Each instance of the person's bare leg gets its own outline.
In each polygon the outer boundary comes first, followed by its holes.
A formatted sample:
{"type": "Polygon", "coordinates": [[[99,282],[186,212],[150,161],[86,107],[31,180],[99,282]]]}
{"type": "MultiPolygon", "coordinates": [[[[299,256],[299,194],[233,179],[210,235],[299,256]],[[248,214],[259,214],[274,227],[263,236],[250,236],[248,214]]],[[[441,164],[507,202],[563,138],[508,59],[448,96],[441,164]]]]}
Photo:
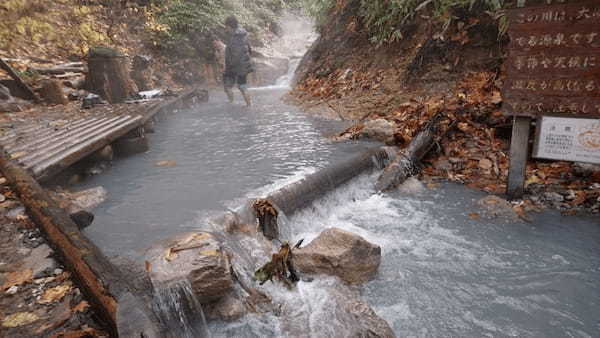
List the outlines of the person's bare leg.
{"type": "Polygon", "coordinates": [[[238,87],[246,103],[246,106],[250,107],[252,104],[250,96],[248,92],[247,87],[246,85],[242,85],[238,87]]]}
{"type": "Polygon", "coordinates": [[[233,91],[231,87],[225,87],[225,92],[227,95],[228,99],[230,103],[233,103],[234,99],[234,95],[233,91]]]}

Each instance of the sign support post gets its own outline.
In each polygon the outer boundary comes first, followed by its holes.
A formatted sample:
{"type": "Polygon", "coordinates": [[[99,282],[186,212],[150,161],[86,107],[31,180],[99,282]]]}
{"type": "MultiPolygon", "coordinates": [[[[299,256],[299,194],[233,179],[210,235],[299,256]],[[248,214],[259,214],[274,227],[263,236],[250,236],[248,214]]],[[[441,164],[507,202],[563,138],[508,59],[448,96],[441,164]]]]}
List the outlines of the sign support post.
{"type": "Polygon", "coordinates": [[[510,153],[510,165],[508,173],[507,195],[512,199],[522,198],[525,189],[527,160],[529,156],[529,138],[533,117],[538,119],[535,147],[531,157],[555,160],[600,163],[600,84],[600,0],[539,0],[524,8],[525,1],[519,0],[516,8],[505,11],[509,22],[508,32],[510,37],[509,56],[505,63],[507,77],[502,90],[504,114],[514,117],[510,153]]]}
{"type": "Polygon", "coordinates": [[[513,119],[513,124],[510,151],[510,164],[508,178],[507,193],[510,199],[517,199],[522,197],[524,193],[524,189],[526,172],[527,161],[529,152],[529,137],[532,119],[530,117],[516,116],[513,119]]]}

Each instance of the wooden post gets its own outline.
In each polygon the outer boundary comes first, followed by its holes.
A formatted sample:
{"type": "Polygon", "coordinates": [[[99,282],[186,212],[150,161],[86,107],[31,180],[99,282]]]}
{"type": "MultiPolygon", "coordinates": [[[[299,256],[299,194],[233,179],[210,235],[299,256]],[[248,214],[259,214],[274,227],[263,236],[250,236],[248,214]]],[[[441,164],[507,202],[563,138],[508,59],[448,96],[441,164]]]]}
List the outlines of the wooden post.
{"type": "Polygon", "coordinates": [[[517,199],[523,197],[527,162],[529,151],[529,137],[532,118],[528,117],[516,116],[513,119],[513,125],[510,152],[510,164],[508,177],[507,194],[510,199],[517,199]]]}

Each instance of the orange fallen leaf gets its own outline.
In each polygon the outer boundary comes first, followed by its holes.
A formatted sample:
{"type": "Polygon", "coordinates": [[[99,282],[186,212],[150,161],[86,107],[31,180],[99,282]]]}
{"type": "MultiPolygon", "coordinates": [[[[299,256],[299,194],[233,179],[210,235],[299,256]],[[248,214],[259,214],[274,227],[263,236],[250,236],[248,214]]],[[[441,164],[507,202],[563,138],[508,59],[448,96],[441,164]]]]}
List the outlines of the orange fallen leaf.
{"type": "Polygon", "coordinates": [[[17,286],[30,282],[33,278],[33,271],[30,269],[14,272],[9,273],[5,282],[2,287],[2,291],[8,289],[13,286],[17,286]]]}
{"type": "Polygon", "coordinates": [[[89,303],[86,301],[82,301],[71,310],[76,313],[78,312],[82,312],[82,313],[86,311],[89,307],[89,303]]]}
{"type": "Polygon", "coordinates": [[[532,220],[527,213],[525,209],[522,205],[517,205],[513,206],[513,209],[518,216],[519,218],[528,223],[531,223],[532,221],[532,220]]]}
{"type": "Polygon", "coordinates": [[[471,213],[468,215],[471,219],[478,220],[481,218],[480,214],[476,213],[471,213]]]}
{"type": "Polygon", "coordinates": [[[38,301],[39,304],[48,304],[56,302],[61,300],[71,289],[71,285],[67,284],[63,284],[47,290],[44,293],[38,301]]]}
{"type": "Polygon", "coordinates": [[[20,312],[8,316],[2,320],[2,326],[4,327],[13,328],[27,325],[32,323],[38,320],[40,318],[36,314],[29,312],[20,312]]]}
{"type": "Polygon", "coordinates": [[[583,191],[580,191],[576,192],[576,197],[570,204],[574,206],[577,206],[583,204],[587,199],[587,194],[583,191]]]}

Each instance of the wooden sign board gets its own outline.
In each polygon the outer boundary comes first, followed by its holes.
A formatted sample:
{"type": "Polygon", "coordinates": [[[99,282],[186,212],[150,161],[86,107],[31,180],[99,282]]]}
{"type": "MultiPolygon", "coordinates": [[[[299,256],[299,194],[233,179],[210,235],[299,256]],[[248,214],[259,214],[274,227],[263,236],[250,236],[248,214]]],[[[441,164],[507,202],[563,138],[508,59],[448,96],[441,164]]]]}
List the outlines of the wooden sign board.
{"type": "Polygon", "coordinates": [[[527,116],[534,117],[544,114],[569,114],[600,115],[600,1],[594,0],[512,9],[507,11],[509,22],[509,57],[506,63],[507,77],[502,91],[504,100],[503,108],[506,114],[517,116],[527,116]]]}
{"type": "Polygon", "coordinates": [[[560,160],[584,162],[600,164],[600,119],[567,117],[561,116],[543,116],[538,119],[533,155],[535,157],[554,160],[560,160]]]}

